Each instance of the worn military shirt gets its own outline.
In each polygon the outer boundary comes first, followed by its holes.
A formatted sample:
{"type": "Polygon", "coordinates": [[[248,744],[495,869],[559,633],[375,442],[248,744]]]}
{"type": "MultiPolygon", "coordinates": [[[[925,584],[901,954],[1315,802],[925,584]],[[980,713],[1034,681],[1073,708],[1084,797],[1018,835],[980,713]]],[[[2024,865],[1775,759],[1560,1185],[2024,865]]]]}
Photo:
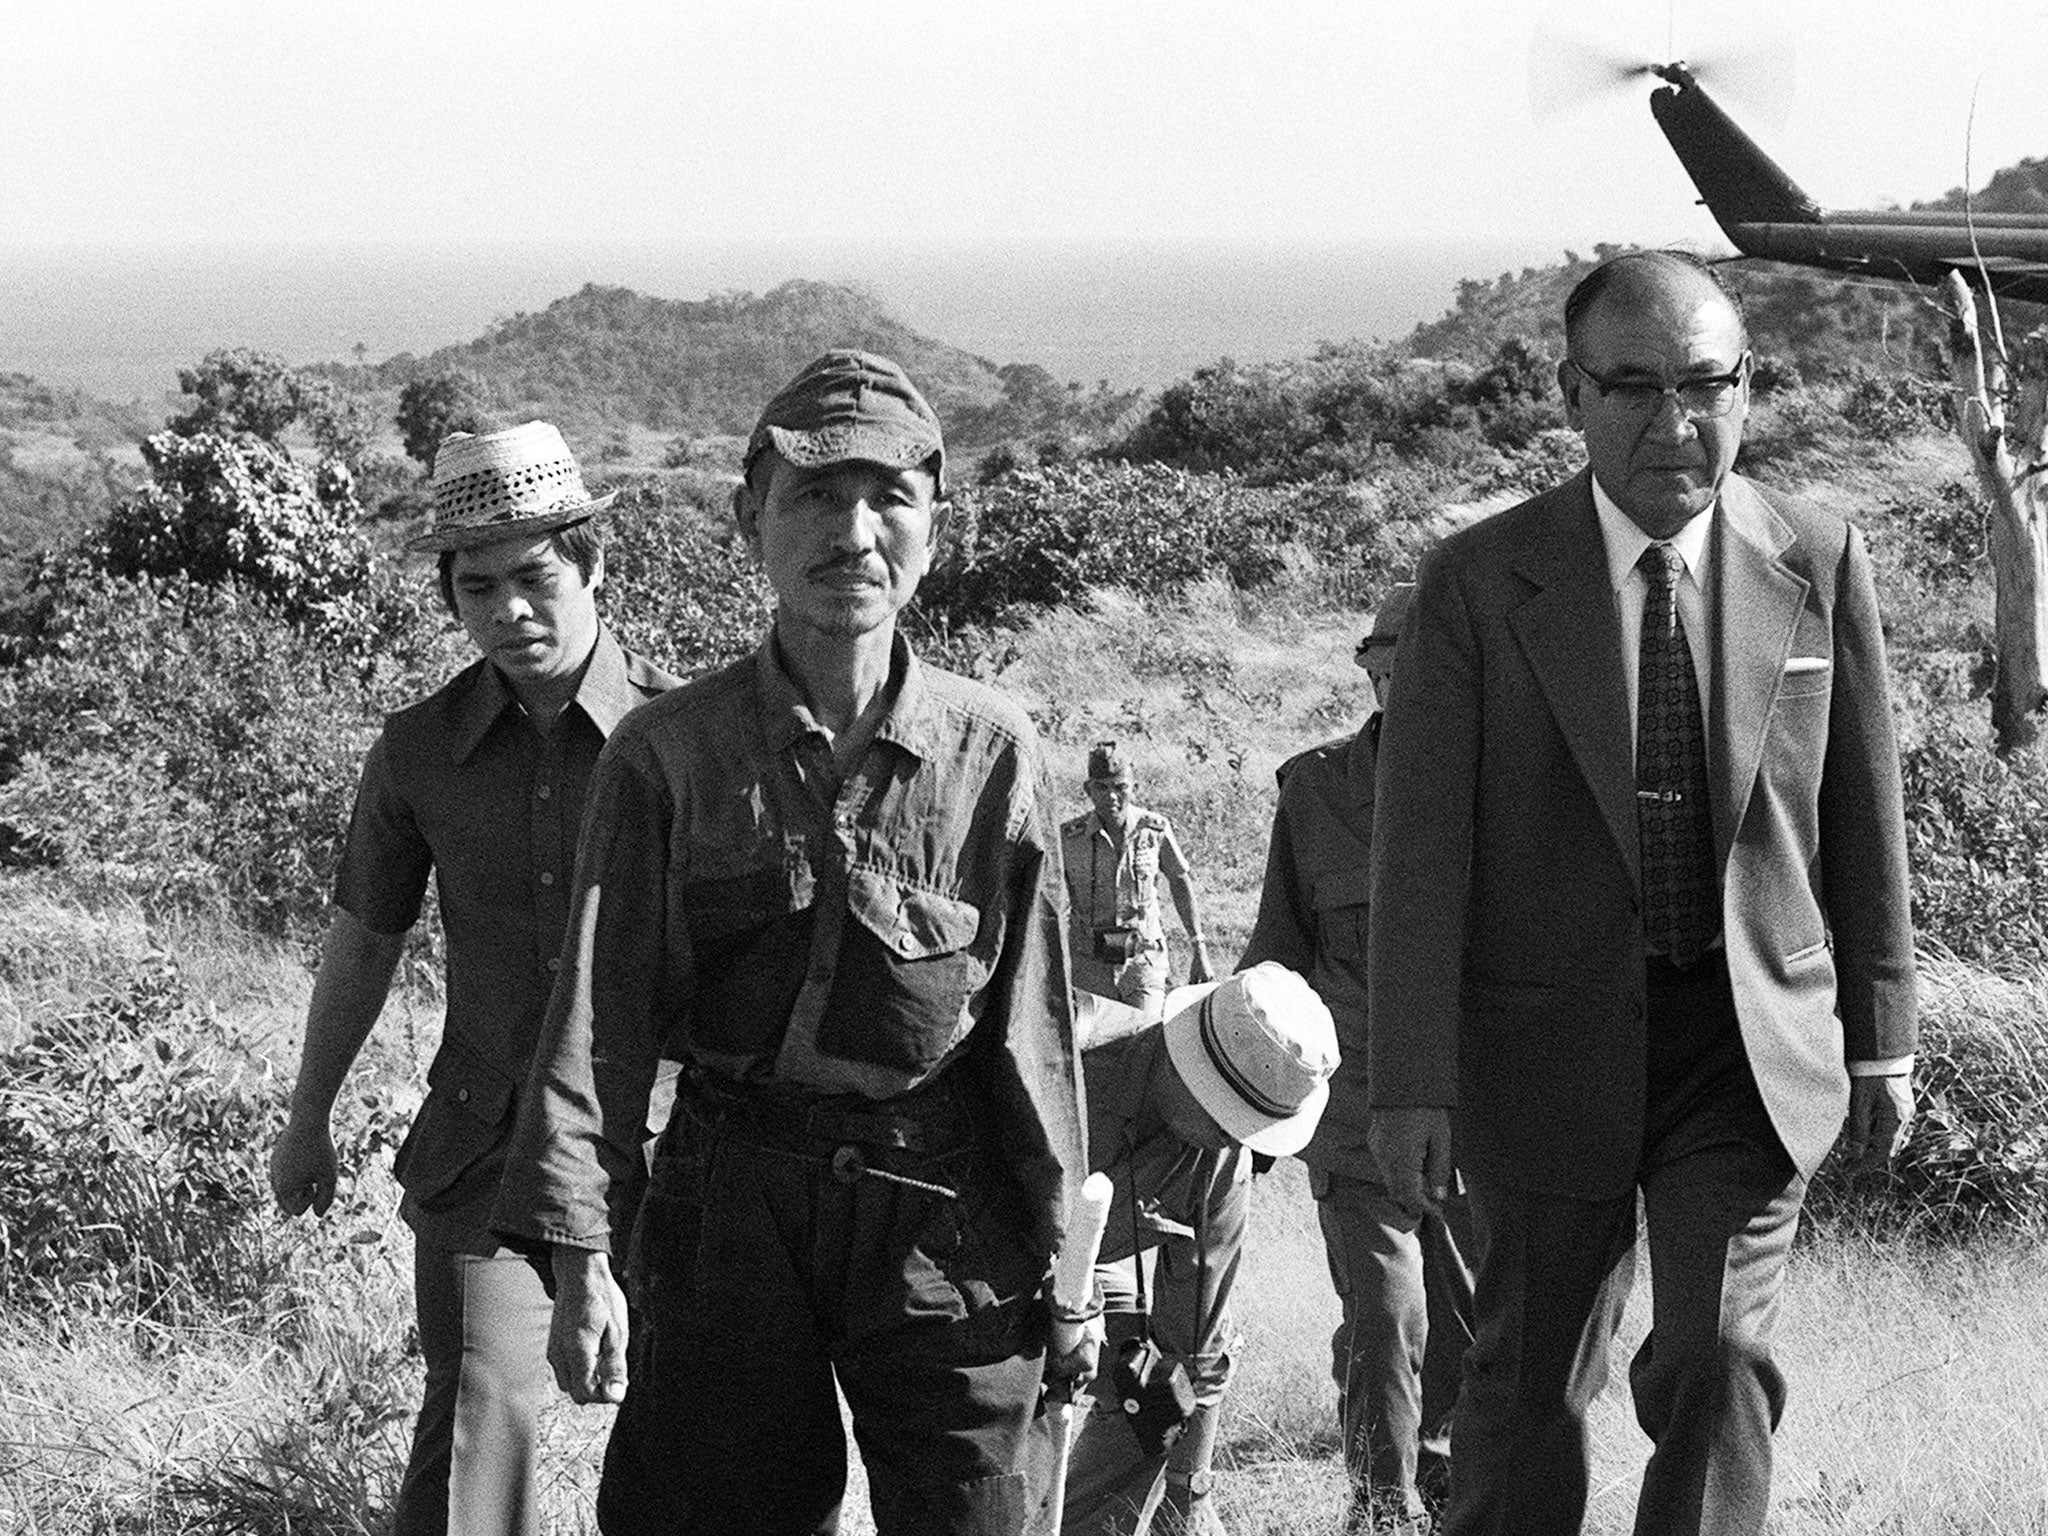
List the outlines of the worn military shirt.
{"type": "Polygon", "coordinates": [[[446,1011],[442,1043],[429,1070],[429,1094],[396,1161],[407,1220],[423,1235],[460,1251],[490,1252],[497,1246],[488,1219],[518,1096],[559,964],[583,802],[603,742],[633,707],[675,685],[675,678],[625,651],[602,630],[574,700],[545,734],[537,731],[498,670],[481,657],[428,699],[390,716],[367,757],[336,882],[334,901],[374,933],[401,934],[417,920],[431,870],[447,944],[446,1011]]]}
{"type": "Polygon", "coordinates": [[[1095,929],[1117,926],[1137,928],[1149,945],[1164,945],[1164,934],[1159,887],[1161,874],[1185,877],[1189,869],[1166,816],[1140,806],[1120,846],[1092,810],[1067,820],[1061,827],[1062,853],[1073,898],[1070,947],[1085,955],[1095,929]]]}
{"type": "Polygon", "coordinates": [[[1328,1103],[1311,1143],[1298,1155],[1313,1168],[1369,1178],[1376,1177],[1367,1144],[1367,931],[1370,855],[1379,714],[1373,714],[1358,733],[1308,750],[1284,763],[1267,865],[1254,929],[1238,969],[1273,959],[1305,976],[1333,1015],[1341,1052],[1328,1103]]]}
{"type": "Polygon", "coordinates": [[[947,1078],[969,1098],[1018,1181],[1048,1252],[1057,1246],[1069,1186],[1086,1175],[1063,933],[1065,897],[1048,790],[1033,728],[1020,708],[986,686],[921,665],[898,638],[890,682],[893,698],[871,741],[843,777],[835,770],[828,739],[782,666],[772,635],[755,654],[664,698],[620,727],[599,765],[580,857],[570,938],[500,1198],[496,1224],[509,1236],[607,1250],[617,1192],[639,1154],[637,1132],[657,1052],[729,1082],[884,1102],[947,1078]]]}

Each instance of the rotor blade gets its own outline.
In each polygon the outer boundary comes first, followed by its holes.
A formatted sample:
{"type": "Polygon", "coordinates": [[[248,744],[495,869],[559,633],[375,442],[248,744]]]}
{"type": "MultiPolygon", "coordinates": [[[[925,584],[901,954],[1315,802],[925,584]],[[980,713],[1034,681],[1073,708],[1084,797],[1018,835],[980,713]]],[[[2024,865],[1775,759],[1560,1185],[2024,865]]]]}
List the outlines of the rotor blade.
{"type": "Polygon", "coordinates": [[[1767,130],[1782,129],[1788,120],[1796,87],[1796,50],[1789,33],[1715,50],[1690,62],[1695,78],[1741,109],[1754,126],[1767,130]]]}
{"type": "Polygon", "coordinates": [[[1583,38],[1539,24],[1534,28],[1529,55],[1528,89],[1531,114],[1541,121],[1613,91],[1646,74],[1650,65],[1638,57],[1626,55],[1583,38]]]}

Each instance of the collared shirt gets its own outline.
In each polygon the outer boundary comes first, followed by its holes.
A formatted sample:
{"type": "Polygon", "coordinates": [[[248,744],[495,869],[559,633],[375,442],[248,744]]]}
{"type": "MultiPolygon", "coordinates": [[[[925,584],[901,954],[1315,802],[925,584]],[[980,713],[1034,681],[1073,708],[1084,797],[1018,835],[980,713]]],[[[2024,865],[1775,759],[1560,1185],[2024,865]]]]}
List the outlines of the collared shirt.
{"type": "Polygon", "coordinates": [[[575,696],[545,733],[536,730],[498,669],[482,657],[425,700],[391,715],[367,756],[336,881],[334,901],[375,934],[401,934],[417,920],[431,871],[447,945],[446,1010],[442,1043],[429,1074],[430,1094],[398,1163],[410,1223],[456,1248],[485,1243],[498,1161],[487,1154],[504,1139],[557,970],[585,793],[604,741],[633,707],[675,685],[676,679],[624,650],[602,629],[575,696]]]}
{"type": "Polygon", "coordinates": [[[1060,829],[1062,854],[1073,900],[1070,946],[1075,954],[1091,954],[1093,931],[1113,927],[1136,928],[1148,944],[1163,944],[1165,938],[1159,889],[1161,875],[1185,879],[1189,868],[1167,818],[1154,810],[1133,806],[1128,828],[1119,842],[1092,809],[1064,822],[1060,829]]]}
{"type": "MultiPolygon", "coordinates": [[[[1589,476],[1620,620],[1625,684],[1630,720],[1636,720],[1641,630],[1648,583],[1637,562],[1653,541],[1613,501],[1595,477],[1589,476]]],[[[1698,681],[1703,724],[1712,727],[1711,669],[1708,657],[1709,570],[1706,555],[1714,506],[1691,518],[1668,542],[1681,554],[1686,576],[1678,582],[1674,594],[1698,681]]],[[[1911,1072],[1914,1056],[1848,1062],[1850,1076],[1885,1076],[1911,1072]]]]}
{"type": "Polygon", "coordinates": [[[1653,540],[1612,501],[1596,477],[1589,477],[1603,538],[1621,631],[1624,680],[1630,721],[1637,719],[1641,634],[1649,581],[1637,564],[1651,543],[1668,542],[1684,560],[1684,577],[1676,584],[1675,597],[1679,620],[1685,631],[1699,688],[1703,724],[1712,721],[1711,679],[1707,644],[1709,603],[1706,553],[1714,507],[1700,512],[1667,541],[1653,540]]]}
{"type": "Polygon", "coordinates": [[[500,1198],[495,1224],[514,1237],[607,1250],[614,1197],[639,1155],[638,1129],[658,1051],[730,1084],[886,1101],[945,1081],[966,1096],[1014,1173],[1049,1252],[1061,1233],[1068,1188],[1085,1174],[1064,935],[1064,892],[1048,786],[1029,717],[991,688],[921,665],[898,638],[891,673],[892,700],[867,746],[841,776],[824,732],[780,662],[772,635],[756,653],[642,710],[613,737],[592,787],[568,945],[500,1198]]]}
{"type": "Polygon", "coordinates": [[[1342,1056],[1330,1084],[1330,1098],[1312,1141],[1299,1155],[1309,1166],[1368,1178],[1373,1166],[1365,1135],[1369,1119],[1366,1076],[1368,1054],[1367,947],[1370,854],[1380,714],[1374,712],[1355,735],[1309,749],[1283,764],[1266,869],[1253,930],[1237,970],[1273,959],[1304,976],[1331,1012],[1342,1056]]]}

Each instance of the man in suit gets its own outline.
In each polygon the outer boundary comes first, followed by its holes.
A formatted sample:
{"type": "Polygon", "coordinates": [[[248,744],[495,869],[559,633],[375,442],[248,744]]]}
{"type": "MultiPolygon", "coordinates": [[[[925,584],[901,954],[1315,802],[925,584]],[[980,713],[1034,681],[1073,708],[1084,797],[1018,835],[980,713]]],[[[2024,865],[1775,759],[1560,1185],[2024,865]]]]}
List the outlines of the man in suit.
{"type": "Polygon", "coordinates": [[[1679,253],[1640,251],[1604,262],[1569,297],[1560,387],[1590,467],[1564,485],[1445,540],[1424,565],[1382,738],[1369,934],[1371,1145],[1395,1197],[1421,1208],[1443,1197],[1453,1116],[1478,1230],[1477,1332],[1460,1395],[1449,1534],[1576,1532],[1587,1502],[1586,1406],[1604,1383],[1611,1337],[1633,1279],[1637,1191],[1644,1200],[1654,1288],[1651,1331],[1629,1372],[1638,1419],[1653,1443],[1634,1527],[1645,1536],[1761,1531],[1785,1383],[1770,1352],[1786,1257],[1807,1181],[1849,1117],[1851,1151],[1876,1165],[1898,1148],[1909,1116],[1915,1001],[1903,817],[1882,639],[1869,562],[1856,529],[1825,513],[1771,503],[1732,470],[1747,407],[1751,363],[1740,313],[1707,267],[1679,253]]]}

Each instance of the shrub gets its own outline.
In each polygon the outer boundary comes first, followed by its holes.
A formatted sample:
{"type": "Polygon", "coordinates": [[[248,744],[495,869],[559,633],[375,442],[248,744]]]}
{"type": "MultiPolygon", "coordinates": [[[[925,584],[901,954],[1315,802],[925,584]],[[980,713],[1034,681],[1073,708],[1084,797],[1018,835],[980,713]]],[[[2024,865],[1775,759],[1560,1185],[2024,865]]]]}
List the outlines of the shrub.
{"type": "Polygon", "coordinates": [[[1921,578],[1955,585],[1968,582],[1985,556],[1987,544],[1986,511],[1972,487],[1957,481],[1942,484],[1931,498],[1916,498],[1892,502],[1884,515],[1897,522],[1912,536],[1906,547],[1907,563],[1921,578]]]}
{"type": "Polygon", "coordinates": [[[773,596],[756,558],[744,545],[721,501],[726,483],[714,476],[682,474],[640,477],[625,484],[607,526],[605,611],[623,643],[684,676],[722,665],[752,651],[759,643],[773,614],[773,596]]]}
{"type": "Polygon", "coordinates": [[[1145,595],[1163,595],[1209,574],[1223,575],[1242,588],[1269,581],[1285,569],[1292,548],[1335,562],[1377,563],[1377,504],[1335,484],[1259,488],[1234,475],[1192,473],[1155,464],[1067,464],[1016,471],[989,485],[964,488],[956,502],[954,530],[920,591],[919,607],[937,627],[988,624],[1018,605],[1049,606],[1072,602],[1089,588],[1117,587],[1145,595]]]}
{"type": "Polygon", "coordinates": [[[2048,1220],[2048,1029],[2041,1008],[2043,973],[2036,968],[2018,979],[1999,978],[1945,956],[1921,955],[1921,1033],[1916,1058],[1916,1118],[1906,1145],[1886,1177],[1855,1180],[1844,1154],[1835,1154],[1819,1173],[1808,1206],[1822,1222],[1847,1213],[1878,1233],[1938,1237],[1967,1237],[1997,1227],[2039,1230],[2048,1220]]]}
{"type": "MultiPolygon", "coordinates": [[[[291,1259],[271,1222],[263,1158],[279,1124],[279,1088],[207,1006],[193,998],[175,961],[158,952],[79,1010],[43,1020],[0,1062],[0,1302],[61,1318],[82,1313],[143,1318],[165,1325],[218,1325],[225,1314],[254,1320],[290,1285],[291,1259]]],[[[396,1144],[404,1126],[391,1104],[374,1095],[350,1100],[341,1119],[342,1154],[349,1167],[396,1144]]]]}
{"type": "Polygon", "coordinates": [[[154,482],[118,506],[101,531],[81,542],[75,559],[118,577],[185,576],[201,582],[236,581],[272,599],[284,615],[360,645],[365,614],[358,600],[370,577],[371,552],[358,527],[362,516],[349,471],[332,458],[310,470],[274,444],[258,437],[163,432],[149,438],[142,449],[154,482]]]}
{"type": "Polygon", "coordinates": [[[1905,746],[1901,760],[1914,881],[1913,914],[1916,931],[1962,957],[1992,965],[2048,959],[2048,851],[2041,832],[2048,823],[2048,771],[2032,753],[2002,761],[1981,736],[1952,721],[1931,722],[1923,739],[1905,746]]]}
{"type": "Polygon", "coordinates": [[[1860,366],[1850,371],[1841,404],[1842,419],[1862,435],[1885,443],[1930,430],[1947,431],[1950,424],[1949,390],[1946,384],[1909,373],[1881,373],[1860,366]]]}
{"type": "Polygon", "coordinates": [[[345,828],[359,763],[385,709],[426,691],[423,682],[450,672],[448,636],[394,591],[381,606],[396,617],[377,654],[363,665],[333,653],[261,601],[228,588],[183,581],[125,581],[102,576],[76,580],[47,619],[29,659],[0,675],[0,843],[62,866],[88,883],[186,907],[222,907],[267,932],[306,932],[317,922],[345,828]]]}
{"type": "Polygon", "coordinates": [[[1415,357],[1378,345],[1326,346],[1310,359],[1242,366],[1226,359],[1168,387],[1148,414],[1104,456],[1205,471],[1232,470],[1259,484],[1365,474],[1391,457],[1448,464],[1464,463],[1487,446],[1516,450],[1563,422],[1548,359],[1519,338],[1508,338],[1480,365],[1415,357]]]}

